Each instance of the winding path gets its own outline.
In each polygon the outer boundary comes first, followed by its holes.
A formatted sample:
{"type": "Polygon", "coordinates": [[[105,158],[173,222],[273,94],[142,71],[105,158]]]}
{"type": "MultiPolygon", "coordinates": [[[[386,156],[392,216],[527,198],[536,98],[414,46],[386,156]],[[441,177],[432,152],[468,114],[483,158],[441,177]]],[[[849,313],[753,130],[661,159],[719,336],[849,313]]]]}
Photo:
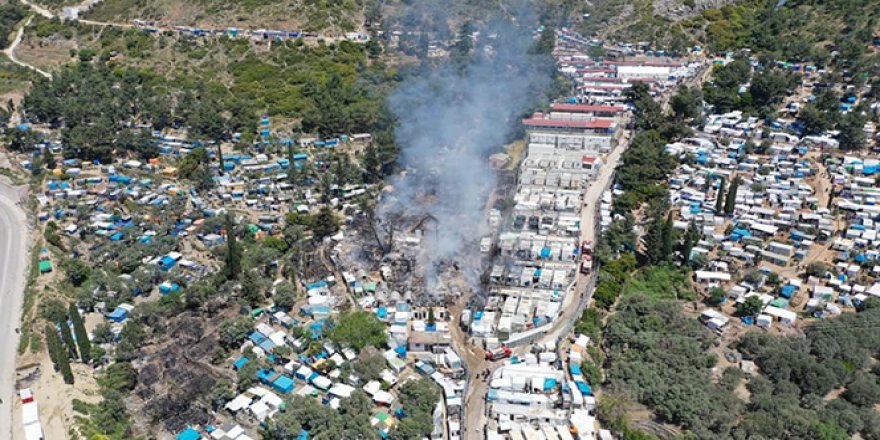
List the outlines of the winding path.
{"type": "Polygon", "coordinates": [[[15,56],[15,50],[20,44],[22,40],[25,28],[31,23],[33,16],[30,16],[18,29],[14,40],[3,52],[9,59],[11,62],[34,71],[46,78],[50,78],[52,76],[47,72],[37,67],[19,60],[15,56]]]}

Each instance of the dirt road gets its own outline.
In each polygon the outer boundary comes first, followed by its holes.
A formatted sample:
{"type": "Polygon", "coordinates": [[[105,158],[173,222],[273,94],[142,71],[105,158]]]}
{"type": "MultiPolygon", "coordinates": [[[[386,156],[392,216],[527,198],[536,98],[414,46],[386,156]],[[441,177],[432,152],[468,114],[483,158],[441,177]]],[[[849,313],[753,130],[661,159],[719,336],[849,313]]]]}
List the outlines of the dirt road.
{"type": "Polygon", "coordinates": [[[34,16],[30,16],[27,21],[20,26],[13,41],[3,52],[12,62],[18,65],[34,71],[47,78],[49,78],[50,74],[34,66],[21,61],[15,57],[15,50],[20,44],[22,40],[25,27],[27,27],[31,22],[34,16]]]}

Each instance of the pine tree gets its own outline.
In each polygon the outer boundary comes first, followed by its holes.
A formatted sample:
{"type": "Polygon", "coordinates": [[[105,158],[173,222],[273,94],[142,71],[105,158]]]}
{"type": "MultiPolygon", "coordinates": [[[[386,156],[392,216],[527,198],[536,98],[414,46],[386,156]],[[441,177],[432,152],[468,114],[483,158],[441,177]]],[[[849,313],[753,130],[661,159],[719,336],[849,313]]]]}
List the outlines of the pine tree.
{"type": "Polygon", "coordinates": [[[84,363],[89,363],[91,359],[91,346],[86,329],[84,324],[83,319],[74,303],[69,304],[69,315],[74,327],[74,332],[76,336],[76,340],[79,350],[80,357],[84,363]]]}
{"type": "Polygon", "coordinates": [[[700,233],[694,221],[692,221],[689,225],[681,244],[680,252],[681,256],[681,261],[683,265],[687,265],[690,259],[690,255],[696,243],[699,241],[700,233]]]}
{"type": "Polygon", "coordinates": [[[720,214],[722,212],[724,205],[724,196],[723,198],[725,187],[725,179],[721,177],[718,189],[716,192],[715,211],[716,214],[720,214]]]}
{"type": "Polygon", "coordinates": [[[287,159],[289,164],[288,173],[288,179],[292,184],[295,180],[294,151],[293,142],[289,142],[287,146],[287,159]]]}
{"type": "Polygon", "coordinates": [[[651,264],[656,264],[660,262],[664,259],[663,254],[663,247],[665,223],[666,222],[659,216],[653,219],[650,224],[644,238],[645,251],[644,254],[648,263],[651,264]]]}
{"type": "Polygon", "coordinates": [[[66,384],[74,384],[74,377],[70,366],[68,354],[65,350],[57,333],[51,324],[47,324],[45,331],[46,331],[47,345],[49,350],[50,356],[59,372],[62,374],[63,379],[66,384]]]}
{"type": "Polygon", "coordinates": [[[672,213],[670,212],[663,224],[662,235],[661,261],[668,261],[672,256],[674,250],[675,236],[675,232],[673,224],[672,213]]]}
{"type": "Polygon", "coordinates": [[[228,279],[234,279],[238,277],[241,272],[241,251],[238,246],[233,223],[231,216],[228,212],[225,217],[226,239],[227,244],[225,260],[225,273],[228,279]]]}
{"type": "Polygon", "coordinates": [[[56,331],[50,324],[46,324],[45,333],[47,344],[47,349],[50,359],[57,369],[60,369],[59,365],[60,363],[60,355],[63,349],[61,345],[56,331]]]}
{"type": "Polygon", "coordinates": [[[739,178],[737,178],[732,181],[725,201],[724,210],[725,214],[729,215],[733,214],[735,207],[736,197],[738,189],[739,183],[739,178]]]}
{"type": "Polygon", "coordinates": [[[76,345],[74,340],[69,326],[66,319],[61,324],[61,334],[62,340],[66,347],[70,357],[77,358],[78,356],[76,345]]]}
{"type": "Polygon", "coordinates": [[[224,173],[224,158],[221,144],[218,140],[217,145],[217,154],[219,166],[219,172],[222,176],[224,173]]]}

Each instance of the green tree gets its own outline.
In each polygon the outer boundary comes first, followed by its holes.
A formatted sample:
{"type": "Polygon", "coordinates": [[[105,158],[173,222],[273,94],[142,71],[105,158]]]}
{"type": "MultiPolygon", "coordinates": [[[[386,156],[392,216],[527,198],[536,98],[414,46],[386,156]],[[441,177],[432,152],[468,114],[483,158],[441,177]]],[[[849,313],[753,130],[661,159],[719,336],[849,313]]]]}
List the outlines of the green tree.
{"type": "Polygon", "coordinates": [[[291,282],[285,280],[275,285],[275,291],[273,298],[275,306],[288,310],[292,309],[296,301],[296,292],[294,286],[291,282]]]}
{"type": "Polygon", "coordinates": [[[674,119],[679,122],[695,120],[701,116],[703,99],[699,89],[682,86],[670,100],[670,107],[673,113],[674,119]]]}
{"type": "Polygon", "coordinates": [[[98,382],[101,387],[123,393],[127,393],[135,389],[137,384],[138,374],[137,370],[128,362],[116,362],[107,367],[103,374],[98,377],[98,382]]]}
{"type": "Polygon", "coordinates": [[[226,247],[224,271],[225,274],[228,279],[237,279],[241,272],[241,250],[237,242],[236,232],[234,223],[230,214],[226,213],[224,220],[226,235],[226,247]]]}
{"type": "Polygon", "coordinates": [[[694,247],[698,242],[700,240],[701,234],[695,222],[691,221],[689,224],[682,241],[680,251],[682,265],[687,265],[694,247]]]}
{"type": "Polygon", "coordinates": [[[242,392],[248,389],[252,386],[258,384],[258,373],[262,367],[258,361],[251,361],[242,366],[237,372],[237,382],[238,390],[242,392]]]}
{"type": "Polygon", "coordinates": [[[473,25],[470,21],[466,21],[460,25],[457,40],[454,44],[451,51],[451,58],[457,63],[462,64],[470,59],[472,48],[473,50],[473,40],[472,35],[474,31],[473,25]]]}
{"type": "Polygon", "coordinates": [[[234,399],[236,394],[229,379],[219,379],[217,382],[211,392],[210,399],[212,408],[216,411],[223,407],[228,402],[234,399]]]}
{"type": "Polygon", "coordinates": [[[740,180],[739,178],[735,178],[731,183],[726,198],[724,208],[724,213],[728,215],[732,215],[735,209],[736,203],[736,197],[740,180]]]}
{"type": "Polygon", "coordinates": [[[674,250],[674,246],[676,242],[676,233],[673,222],[672,212],[669,212],[665,221],[663,224],[662,235],[662,252],[664,261],[668,261],[672,257],[674,250]]]}
{"type": "Polygon", "coordinates": [[[794,84],[791,79],[781,72],[775,69],[764,69],[753,76],[749,93],[754,103],[761,109],[766,109],[781,102],[785,96],[789,93],[794,84]]]}
{"type": "Polygon", "coordinates": [[[842,397],[855,405],[863,407],[870,407],[880,402],[880,384],[878,384],[878,377],[874,374],[862,372],[856,372],[853,377],[853,380],[847,385],[846,390],[843,394],[842,397]]]}
{"type": "Polygon", "coordinates": [[[381,373],[386,367],[386,362],[380,351],[374,347],[368,346],[362,349],[358,355],[358,357],[352,366],[359,379],[364,382],[381,379],[381,373]]]}
{"type": "Polygon", "coordinates": [[[53,361],[57,370],[62,374],[63,379],[66,384],[74,384],[74,377],[69,362],[69,355],[66,349],[62,346],[62,342],[59,338],[58,334],[50,324],[47,324],[45,330],[48,350],[49,350],[50,357],[53,361]]]}
{"type": "Polygon", "coordinates": [[[219,339],[221,344],[228,349],[236,348],[237,345],[241,344],[254,329],[255,323],[254,319],[249,316],[242,315],[223,321],[220,326],[219,339]]]}
{"type": "Polygon", "coordinates": [[[839,133],[838,138],[840,148],[847,151],[860,149],[864,147],[867,138],[864,130],[864,126],[866,122],[866,118],[859,112],[853,111],[842,116],[839,121],[838,126],[839,133]]]}
{"type": "Polygon", "coordinates": [[[61,336],[64,343],[69,354],[69,356],[74,358],[78,357],[78,354],[75,342],[66,318],[60,324],[61,330],[61,336]]]}
{"type": "Polygon", "coordinates": [[[798,112],[797,118],[804,126],[804,132],[808,135],[817,135],[823,133],[831,128],[832,122],[829,114],[822,111],[814,104],[808,104],[798,112]]]}
{"type": "Polygon", "coordinates": [[[814,435],[816,440],[850,440],[851,437],[847,431],[836,424],[833,423],[817,422],[814,429],[815,431],[814,435]]]}
{"type": "Polygon", "coordinates": [[[213,182],[210,167],[210,160],[206,148],[200,147],[193,150],[184,157],[178,164],[178,173],[181,178],[188,180],[194,184],[200,189],[207,189],[213,187],[213,182]]]}
{"type": "Polygon", "coordinates": [[[753,316],[758,314],[763,308],[764,304],[758,296],[749,296],[741,303],[737,304],[737,310],[741,315],[746,316],[753,316]]]}
{"type": "Polygon", "coordinates": [[[328,236],[332,235],[338,231],[339,227],[339,221],[332,209],[327,205],[321,207],[318,214],[315,217],[314,225],[312,227],[313,232],[317,238],[321,239],[328,236]]]}
{"type": "Polygon", "coordinates": [[[339,319],[339,323],[334,327],[330,333],[330,338],[338,344],[351,347],[358,351],[367,346],[379,347],[385,344],[387,337],[385,330],[385,324],[378,320],[374,314],[364,311],[344,312],[339,319]]]}
{"type": "Polygon", "coordinates": [[[536,42],[532,49],[532,54],[546,55],[550,55],[555,48],[556,40],[556,35],[555,28],[546,25],[542,30],[538,40],[536,42]]]}
{"type": "Polygon", "coordinates": [[[84,363],[90,363],[91,348],[91,344],[88,337],[88,332],[86,331],[82,316],[80,314],[78,309],[74,303],[69,304],[69,315],[74,327],[74,332],[76,336],[76,340],[81,358],[84,363]]]}
{"type": "Polygon", "coordinates": [[[714,287],[709,291],[708,302],[711,304],[716,305],[722,303],[727,296],[726,292],[723,288],[719,287],[714,287]]]}
{"type": "Polygon", "coordinates": [[[722,214],[724,207],[724,194],[726,183],[724,178],[721,178],[719,184],[718,189],[716,192],[715,206],[715,210],[716,214],[722,214]]]}
{"type": "Polygon", "coordinates": [[[441,396],[437,385],[427,378],[405,382],[400,388],[399,398],[404,410],[408,415],[407,419],[414,419],[405,426],[399,426],[393,437],[398,439],[416,440],[428,436],[433,429],[432,413],[441,396]]]}
{"type": "Polygon", "coordinates": [[[266,280],[253,270],[247,270],[241,278],[241,299],[249,305],[256,308],[264,299],[264,292],[266,289],[266,280]]]}
{"type": "Polygon", "coordinates": [[[190,118],[190,128],[196,139],[204,140],[208,141],[213,140],[218,142],[225,137],[226,131],[226,121],[220,112],[222,108],[219,103],[213,102],[205,102],[199,104],[197,109],[190,118]]]}
{"type": "Polygon", "coordinates": [[[672,243],[670,241],[672,232],[671,225],[667,227],[667,222],[662,216],[660,212],[653,219],[648,227],[644,240],[644,254],[649,264],[659,264],[667,260],[671,254],[672,243]],[[668,249],[671,253],[665,253],[668,249]]]}
{"type": "Polygon", "coordinates": [[[658,103],[651,97],[649,86],[643,82],[637,82],[631,87],[625,90],[625,96],[630,103],[634,106],[634,115],[636,128],[643,130],[656,130],[661,128],[666,122],[662,109],[658,103]]]}
{"type": "Polygon", "coordinates": [[[62,267],[68,279],[76,288],[80,286],[88,280],[91,274],[91,269],[84,261],[74,258],[73,258],[63,260],[62,267]]]}

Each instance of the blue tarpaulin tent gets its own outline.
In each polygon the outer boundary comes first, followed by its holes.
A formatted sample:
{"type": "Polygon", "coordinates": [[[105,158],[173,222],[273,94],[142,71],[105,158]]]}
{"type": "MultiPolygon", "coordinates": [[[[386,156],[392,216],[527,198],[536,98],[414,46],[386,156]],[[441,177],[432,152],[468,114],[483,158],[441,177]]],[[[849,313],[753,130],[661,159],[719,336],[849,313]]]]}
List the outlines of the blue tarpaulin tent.
{"type": "Polygon", "coordinates": [[[111,320],[115,322],[123,322],[127,317],[127,311],[122,308],[118,307],[108,314],[107,317],[111,320]]]}
{"type": "Polygon", "coordinates": [[[294,381],[292,378],[282,375],[275,379],[272,383],[272,387],[283,394],[287,394],[293,391],[294,385],[294,381]]]}
{"type": "Polygon", "coordinates": [[[592,392],[590,386],[584,382],[576,381],[575,383],[579,391],[583,394],[587,396],[592,395],[592,392]]]}
{"type": "Polygon", "coordinates": [[[236,369],[240,369],[246,364],[250,361],[247,357],[241,357],[233,363],[234,368],[236,369]]]}
{"type": "Polygon", "coordinates": [[[178,440],[200,440],[202,437],[202,435],[192,427],[190,427],[185,430],[177,435],[176,438],[178,440]]]}

